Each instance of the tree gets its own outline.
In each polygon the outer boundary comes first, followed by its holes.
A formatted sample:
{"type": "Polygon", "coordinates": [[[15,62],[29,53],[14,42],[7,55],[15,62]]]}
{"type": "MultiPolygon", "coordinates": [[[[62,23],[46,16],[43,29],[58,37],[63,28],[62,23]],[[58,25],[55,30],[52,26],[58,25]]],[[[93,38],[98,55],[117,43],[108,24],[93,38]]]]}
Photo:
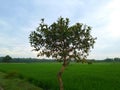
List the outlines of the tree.
{"type": "Polygon", "coordinates": [[[58,77],[60,88],[60,90],[63,90],[62,73],[63,73],[65,68],[69,63],[72,60],[70,59],[74,60],[73,59],[77,61],[81,60],[85,60],[85,59],[89,54],[90,49],[93,48],[94,43],[96,38],[93,38],[91,34],[90,35],[91,28],[90,26],[84,25],[81,23],[76,23],[75,25],[69,26],[69,19],[67,18],[65,19],[61,17],[56,21],[58,22],[55,22],[49,26],[48,25],[44,23],[44,19],[41,19],[41,22],[37,28],[36,31],[31,32],[30,37],[29,35],[31,47],[32,46],[35,49],[32,49],[38,52],[38,57],[41,56],[52,57],[59,61],[62,61],[63,63],[63,64],[60,71],[58,73],[58,77]]]}
{"type": "Polygon", "coordinates": [[[119,57],[115,57],[114,60],[115,62],[119,62],[120,60],[120,58],[119,57]]]}
{"type": "Polygon", "coordinates": [[[11,59],[12,61],[12,57],[8,56],[10,55],[5,55],[7,56],[3,57],[3,62],[7,62],[6,63],[10,62],[11,59]]]}

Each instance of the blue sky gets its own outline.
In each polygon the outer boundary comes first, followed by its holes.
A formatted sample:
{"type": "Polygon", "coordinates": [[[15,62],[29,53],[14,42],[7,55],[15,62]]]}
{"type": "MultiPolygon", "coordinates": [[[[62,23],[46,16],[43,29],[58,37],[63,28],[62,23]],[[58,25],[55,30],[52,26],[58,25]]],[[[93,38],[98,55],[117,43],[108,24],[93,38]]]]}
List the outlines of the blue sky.
{"type": "Polygon", "coordinates": [[[32,49],[30,46],[28,37],[29,37],[30,32],[36,29],[36,28],[39,24],[41,18],[45,18],[46,23],[50,24],[55,21],[61,16],[65,18],[67,17],[70,19],[70,23],[71,25],[77,22],[79,22],[92,26],[92,35],[98,38],[95,45],[94,49],[92,49],[88,58],[103,59],[109,57],[120,57],[120,47],[119,49],[120,43],[120,26],[119,28],[120,20],[120,0],[0,0],[0,56],[11,55],[9,56],[16,57],[36,57],[36,53],[31,51],[32,49]]]}

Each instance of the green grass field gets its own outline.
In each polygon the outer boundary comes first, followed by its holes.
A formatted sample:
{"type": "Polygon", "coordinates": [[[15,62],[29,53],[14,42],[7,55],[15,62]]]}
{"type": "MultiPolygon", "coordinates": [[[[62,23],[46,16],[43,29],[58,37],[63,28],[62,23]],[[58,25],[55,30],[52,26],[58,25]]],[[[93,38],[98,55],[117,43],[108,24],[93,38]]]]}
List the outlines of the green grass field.
{"type": "MultiPolygon", "coordinates": [[[[94,63],[90,65],[86,64],[75,64],[71,63],[66,69],[63,75],[63,79],[65,90],[120,90],[120,63],[94,63]]],[[[59,90],[59,88],[57,78],[57,73],[61,67],[61,64],[57,63],[31,63],[29,64],[0,64],[0,71],[8,73],[13,72],[15,72],[19,74],[31,83],[43,88],[45,90],[59,90]]]]}

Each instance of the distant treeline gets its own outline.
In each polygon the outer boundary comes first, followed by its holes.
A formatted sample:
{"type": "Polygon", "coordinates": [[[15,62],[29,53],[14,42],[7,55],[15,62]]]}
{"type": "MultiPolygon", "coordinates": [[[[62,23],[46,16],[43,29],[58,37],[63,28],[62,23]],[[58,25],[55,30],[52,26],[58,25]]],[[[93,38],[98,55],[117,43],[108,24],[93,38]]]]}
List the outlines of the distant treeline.
{"type": "MultiPolygon", "coordinates": [[[[52,62],[50,63],[54,62],[58,62],[54,59],[44,59],[30,58],[13,58],[8,55],[4,57],[0,57],[0,63],[4,62],[8,63],[12,62],[10,63],[26,63],[39,62],[52,62]]],[[[103,60],[89,59],[85,60],[88,62],[94,62],[92,63],[97,62],[120,62],[120,58],[107,58],[103,60]]],[[[82,60],[79,61],[82,62],[82,60]]],[[[74,62],[73,60],[72,62],[74,62]]]]}
{"type": "Polygon", "coordinates": [[[9,59],[5,57],[8,57],[8,55],[4,57],[0,57],[0,63],[4,62],[8,63],[12,62],[10,63],[26,63],[39,62],[58,62],[56,60],[52,59],[44,59],[30,58],[13,58],[9,56],[10,58],[9,59]]]}
{"type": "Polygon", "coordinates": [[[117,58],[108,58],[101,60],[92,59],[88,59],[87,61],[98,62],[120,62],[120,58],[116,57],[117,58]]]}

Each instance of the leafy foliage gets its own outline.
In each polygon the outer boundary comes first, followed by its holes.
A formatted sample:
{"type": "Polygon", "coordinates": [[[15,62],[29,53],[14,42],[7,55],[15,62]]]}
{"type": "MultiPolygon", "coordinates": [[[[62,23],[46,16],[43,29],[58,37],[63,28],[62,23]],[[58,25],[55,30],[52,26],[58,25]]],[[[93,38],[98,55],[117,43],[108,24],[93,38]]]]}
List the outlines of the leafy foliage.
{"type": "Polygon", "coordinates": [[[7,56],[3,57],[3,62],[8,62],[6,63],[10,62],[11,59],[12,61],[12,57],[8,56],[10,55],[5,55],[7,56]]]}
{"type": "Polygon", "coordinates": [[[44,23],[44,19],[40,20],[42,21],[36,30],[36,31],[31,32],[30,37],[29,36],[31,45],[33,47],[35,51],[38,51],[38,56],[44,56],[44,55],[48,57],[53,56],[51,57],[55,58],[60,61],[62,60],[63,61],[69,62],[70,59],[78,60],[85,59],[89,54],[90,48],[93,48],[94,43],[96,38],[93,38],[90,33],[91,29],[91,27],[86,25],[84,25],[81,23],[76,23],[75,25],[71,26],[69,26],[69,20],[68,18],[64,19],[65,18],[60,17],[57,22],[55,22],[49,26],[48,25],[44,23]]]}

